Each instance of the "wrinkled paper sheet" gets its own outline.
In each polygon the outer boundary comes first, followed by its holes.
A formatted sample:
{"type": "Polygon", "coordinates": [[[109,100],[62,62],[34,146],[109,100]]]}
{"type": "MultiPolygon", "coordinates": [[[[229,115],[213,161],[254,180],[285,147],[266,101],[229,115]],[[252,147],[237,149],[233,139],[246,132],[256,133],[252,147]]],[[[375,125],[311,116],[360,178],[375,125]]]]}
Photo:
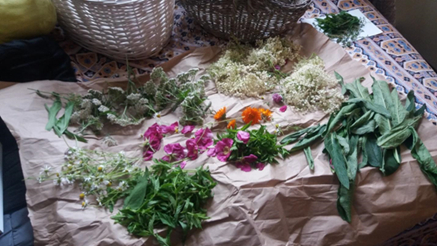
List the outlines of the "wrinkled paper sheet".
{"type": "MultiPolygon", "coordinates": [[[[297,153],[275,165],[268,165],[263,171],[253,170],[247,174],[234,166],[202,154],[197,161],[187,163],[186,169],[193,169],[201,165],[209,168],[218,185],[213,189],[214,197],[207,205],[209,219],[203,223],[203,230],[192,230],[185,245],[270,245],[375,245],[437,213],[437,191],[421,172],[417,163],[406,149],[402,149],[402,164],[398,171],[391,176],[384,178],[376,168],[364,168],[358,173],[352,213],[352,222],[349,224],[341,219],[336,210],[338,180],[330,171],[328,159],[322,152],[323,143],[311,146],[316,169],[310,172],[303,152],[297,153]]],[[[77,185],[60,188],[49,181],[39,184],[36,180],[26,179],[28,207],[36,245],[157,245],[153,238],[136,238],[129,235],[125,227],[114,223],[109,217],[115,214],[98,207],[90,206],[83,210],[79,198],[80,191],[77,185]]],[[[54,81],[39,81],[31,83],[19,84],[0,90],[0,114],[18,142],[24,178],[37,177],[42,167],[47,164],[59,172],[67,146],[65,141],[45,129],[48,117],[44,105],[53,103],[38,96],[27,88],[66,93],[85,93],[88,87],[101,88],[109,84],[104,81],[95,81],[84,84],[67,83],[54,81]]],[[[361,76],[366,78],[364,85],[369,87],[371,80],[368,70],[357,61],[353,61],[343,49],[307,24],[301,24],[292,35],[295,41],[303,45],[305,55],[318,54],[324,61],[329,72],[338,71],[348,83],[361,76]]],[[[112,127],[110,132],[120,145],[113,147],[105,147],[100,139],[90,139],[88,144],[79,143],[80,147],[116,152],[123,150],[130,156],[141,156],[140,144],[143,140],[139,137],[156,119],[149,119],[139,126],[122,128],[112,127]]],[[[210,47],[200,49],[176,58],[163,66],[172,76],[193,67],[204,69],[218,56],[218,50],[210,47]]],[[[228,118],[240,117],[243,109],[248,106],[257,107],[269,107],[260,99],[248,99],[242,100],[218,94],[211,82],[207,89],[214,111],[226,106],[228,118]]],[[[317,112],[304,115],[288,110],[284,113],[279,113],[279,107],[274,107],[274,121],[267,124],[270,131],[274,130],[275,124],[308,126],[326,122],[328,117],[323,113],[317,112]]],[[[436,128],[424,118],[418,130],[420,136],[436,161],[437,149],[436,128]]],[[[187,137],[179,133],[164,138],[164,144],[179,142],[184,146],[187,137]]],[[[167,115],[161,119],[160,124],[171,124],[177,120],[177,115],[167,115]]],[[[173,245],[182,245],[176,232],[172,239],[173,245]]],[[[126,85],[126,82],[112,81],[110,85],[126,85]]],[[[223,131],[225,124],[212,130],[223,131]]],[[[164,154],[162,149],[154,157],[160,157],[164,154]]],[[[67,139],[69,146],[74,146],[75,142],[67,139]]],[[[211,116],[206,122],[214,121],[211,116]]]]}

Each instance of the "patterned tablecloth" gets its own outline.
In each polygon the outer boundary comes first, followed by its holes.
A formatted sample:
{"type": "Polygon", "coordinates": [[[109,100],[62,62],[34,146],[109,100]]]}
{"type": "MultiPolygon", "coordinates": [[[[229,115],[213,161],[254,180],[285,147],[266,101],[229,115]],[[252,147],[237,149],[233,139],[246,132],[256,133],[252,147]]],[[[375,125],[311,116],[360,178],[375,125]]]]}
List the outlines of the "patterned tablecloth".
{"type": "MultiPolygon", "coordinates": [[[[352,58],[360,62],[374,73],[384,76],[386,80],[396,85],[397,90],[406,93],[411,90],[415,91],[417,104],[421,105],[425,103],[427,107],[427,117],[437,126],[437,74],[416,50],[367,0],[313,0],[311,7],[302,18],[311,18],[318,17],[327,13],[334,13],[344,10],[360,9],[370,20],[382,30],[382,34],[354,42],[351,47],[345,49],[352,58]]],[[[130,62],[136,74],[143,74],[151,71],[154,67],[196,47],[220,45],[225,43],[202,30],[186,13],[182,7],[177,3],[175,9],[175,18],[172,36],[167,46],[157,55],[145,60],[130,62]]],[[[99,54],[87,50],[69,40],[64,34],[61,28],[57,28],[54,34],[59,43],[70,57],[78,80],[86,82],[100,78],[112,78],[127,77],[126,65],[99,54]]],[[[430,245],[437,240],[437,216],[434,217],[406,231],[386,242],[385,245],[430,245]]]]}

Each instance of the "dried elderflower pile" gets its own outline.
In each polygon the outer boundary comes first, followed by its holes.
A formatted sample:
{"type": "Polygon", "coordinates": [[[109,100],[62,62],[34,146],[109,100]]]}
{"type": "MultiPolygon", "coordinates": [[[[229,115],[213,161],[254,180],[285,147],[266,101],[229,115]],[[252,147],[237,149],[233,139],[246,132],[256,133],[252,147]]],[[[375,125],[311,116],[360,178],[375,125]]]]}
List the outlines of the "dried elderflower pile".
{"type": "Polygon", "coordinates": [[[300,60],[296,65],[293,73],[281,81],[282,96],[284,101],[298,111],[305,112],[316,110],[321,110],[327,113],[331,113],[335,110],[339,108],[344,99],[343,96],[338,88],[338,83],[334,77],[326,73],[323,60],[319,57],[316,56],[309,59],[300,60]]]}
{"type": "Polygon", "coordinates": [[[274,37],[266,40],[265,42],[261,40],[257,42],[257,49],[248,45],[244,45],[232,43],[218,61],[210,67],[209,72],[214,81],[219,92],[225,94],[242,98],[247,97],[257,97],[273,89],[277,84],[279,80],[278,76],[275,76],[278,67],[285,65],[289,61],[293,60],[297,58],[300,47],[285,38],[274,37]]]}
{"type": "Polygon", "coordinates": [[[95,198],[97,204],[108,208],[112,211],[114,205],[119,199],[128,195],[127,190],[130,186],[135,185],[135,179],[144,172],[138,167],[139,159],[135,159],[127,158],[124,152],[114,153],[109,153],[73,147],[68,149],[65,154],[65,162],[62,166],[62,171],[58,173],[52,172],[51,167],[47,166],[42,169],[38,178],[39,183],[52,179],[55,185],[63,186],[70,185],[74,183],[78,183],[81,190],[79,196],[83,209],[90,204],[88,197],[91,196],[95,198]]]}

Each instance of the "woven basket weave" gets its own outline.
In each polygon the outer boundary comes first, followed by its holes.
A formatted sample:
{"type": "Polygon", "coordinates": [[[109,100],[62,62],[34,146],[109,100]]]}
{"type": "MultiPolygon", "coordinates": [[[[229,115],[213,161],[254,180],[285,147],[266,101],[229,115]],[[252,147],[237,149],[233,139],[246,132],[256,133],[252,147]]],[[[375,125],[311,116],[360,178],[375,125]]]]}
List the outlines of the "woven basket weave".
{"type": "Polygon", "coordinates": [[[136,59],[146,58],[158,52],[165,46],[171,36],[174,19],[174,8],[175,0],[53,0],[58,12],[59,23],[63,29],[67,31],[72,40],[90,50],[99,53],[106,55],[117,60],[136,59]]]}
{"type": "Polygon", "coordinates": [[[312,0],[180,0],[187,12],[207,31],[218,37],[226,39],[235,38],[243,42],[253,42],[255,40],[277,35],[290,28],[292,24],[295,24],[308,8],[312,0]]]}

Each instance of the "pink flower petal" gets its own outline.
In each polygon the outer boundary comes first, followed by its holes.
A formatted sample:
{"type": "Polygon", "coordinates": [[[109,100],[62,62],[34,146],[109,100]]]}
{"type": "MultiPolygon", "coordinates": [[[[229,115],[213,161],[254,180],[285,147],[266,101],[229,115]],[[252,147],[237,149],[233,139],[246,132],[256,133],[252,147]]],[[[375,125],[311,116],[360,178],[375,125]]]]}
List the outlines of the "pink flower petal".
{"type": "Polygon", "coordinates": [[[258,170],[262,171],[265,167],[265,164],[263,163],[257,163],[256,166],[258,169],[258,170]]]}
{"type": "Polygon", "coordinates": [[[248,164],[245,164],[241,165],[240,169],[245,172],[250,172],[251,170],[251,166],[248,164]]]}
{"type": "Polygon", "coordinates": [[[280,108],[280,112],[285,112],[287,109],[287,105],[285,105],[280,108]]]}
{"type": "Polygon", "coordinates": [[[180,166],[181,169],[184,169],[187,163],[188,162],[185,161],[181,162],[179,166],[180,166]]]}
{"type": "Polygon", "coordinates": [[[174,145],[172,144],[168,144],[164,146],[164,150],[167,154],[171,154],[173,153],[174,145]]]}
{"type": "Polygon", "coordinates": [[[207,155],[211,157],[215,157],[217,154],[217,153],[215,148],[212,148],[207,151],[207,155]]]}
{"type": "Polygon", "coordinates": [[[193,131],[195,127],[194,125],[188,125],[184,126],[181,132],[183,134],[191,133],[193,131]]]}
{"type": "Polygon", "coordinates": [[[150,150],[147,151],[143,153],[143,159],[146,161],[148,161],[152,159],[153,157],[154,152],[150,150]]]}
{"type": "Polygon", "coordinates": [[[256,155],[250,154],[249,156],[245,156],[243,159],[245,163],[250,163],[248,164],[256,162],[258,158],[256,155]]]}
{"type": "Polygon", "coordinates": [[[168,155],[165,156],[161,159],[168,162],[172,161],[171,160],[171,157],[168,155]]]}
{"type": "Polygon", "coordinates": [[[280,70],[282,68],[278,65],[276,65],[274,67],[276,70],[280,70]]]}
{"type": "Polygon", "coordinates": [[[280,94],[279,94],[276,93],[272,95],[273,101],[278,104],[282,102],[283,98],[280,94]]]}
{"type": "Polygon", "coordinates": [[[241,141],[245,144],[247,144],[250,138],[250,134],[248,132],[242,131],[238,131],[237,134],[237,139],[241,141]]]}

